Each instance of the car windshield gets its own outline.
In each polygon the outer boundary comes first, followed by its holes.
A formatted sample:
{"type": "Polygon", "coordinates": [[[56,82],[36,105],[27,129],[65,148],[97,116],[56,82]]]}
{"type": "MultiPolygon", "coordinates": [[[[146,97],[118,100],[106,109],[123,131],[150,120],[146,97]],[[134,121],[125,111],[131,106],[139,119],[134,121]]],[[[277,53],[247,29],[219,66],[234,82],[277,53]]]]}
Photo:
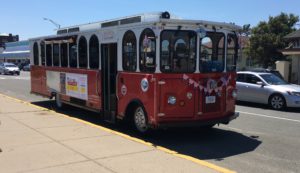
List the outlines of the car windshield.
{"type": "Polygon", "coordinates": [[[262,74],[260,75],[268,84],[273,85],[284,85],[288,84],[287,82],[277,76],[273,74],[262,74]]]}
{"type": "Polygon", "coordinates": [[[5,67],[18,67],[16,65],[8,64],[9,65],[5,65],[5,67]]]}

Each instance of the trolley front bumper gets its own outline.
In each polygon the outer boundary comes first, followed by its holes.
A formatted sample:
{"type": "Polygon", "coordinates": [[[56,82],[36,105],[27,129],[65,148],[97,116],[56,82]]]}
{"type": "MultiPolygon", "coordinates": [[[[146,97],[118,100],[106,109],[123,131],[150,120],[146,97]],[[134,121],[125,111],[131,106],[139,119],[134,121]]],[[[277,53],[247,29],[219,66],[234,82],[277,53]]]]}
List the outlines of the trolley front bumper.
{"type": "Polygon", "coordinates": [[[239,112],[234,112],[228,116],[215,119],[208,120],[202,121],[195,121],[177,122],[170,122],[162,123],[158,125],[158,128],[178,127],[197,127],[213,125],[218,124],[227,124],[231,121],[235,119],[239,116],[239,112]]]}

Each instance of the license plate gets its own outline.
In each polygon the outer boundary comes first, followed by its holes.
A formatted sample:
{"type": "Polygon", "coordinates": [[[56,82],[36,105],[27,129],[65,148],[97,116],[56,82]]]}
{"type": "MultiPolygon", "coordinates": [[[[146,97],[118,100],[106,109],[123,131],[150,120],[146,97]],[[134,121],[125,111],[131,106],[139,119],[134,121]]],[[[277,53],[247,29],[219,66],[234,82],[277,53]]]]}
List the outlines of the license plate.
{"type": "Polygon", "coordinates": [[[207,104],[211,104],[216,102],[216,96],[206,96],[205,99],[205,103],[207,104]]]}

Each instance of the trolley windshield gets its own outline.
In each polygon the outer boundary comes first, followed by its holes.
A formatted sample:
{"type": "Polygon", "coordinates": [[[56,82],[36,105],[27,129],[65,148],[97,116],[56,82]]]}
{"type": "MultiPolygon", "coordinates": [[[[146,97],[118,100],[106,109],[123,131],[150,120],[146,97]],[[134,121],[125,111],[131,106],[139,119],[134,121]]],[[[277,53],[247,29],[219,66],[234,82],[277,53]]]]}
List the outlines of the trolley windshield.
{"type": "Polygon", "coordinates": [[[199,41],[201,42],[200,49],[200,56],[199,54],[200,59],[199,70],[203,73],[218,72],[222,72],[224,71],[225,59],[225,36],[223,33],[217,32],[207,32],[206,36],[199,41]]]}
{"type": "Polygon", "coordinates": [[[196,63],[196,33],[193,31],[186,31],[170,30],[166,30],[161,33],[160,54],[161,59],[160,60],[160,68],[162,72],[171,73],[192,73],[195,71],[196,63]]]}

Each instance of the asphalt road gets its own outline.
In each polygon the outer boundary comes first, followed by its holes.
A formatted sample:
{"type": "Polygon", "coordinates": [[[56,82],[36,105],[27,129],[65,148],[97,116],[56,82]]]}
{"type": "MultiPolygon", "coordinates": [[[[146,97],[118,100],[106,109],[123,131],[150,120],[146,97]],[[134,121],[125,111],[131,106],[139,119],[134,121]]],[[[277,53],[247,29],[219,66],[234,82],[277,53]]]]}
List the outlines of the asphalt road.
{"type": "MultiPolygon", "coordinates": [[[[211,130],[191,129],[184,128],[178,129],[159,130],[146,137],[139,136],[132,130],[125,125],[113,125],[107,124],[99,119],[97,114],[68,106],[63,109],[58,111],[73,117],[77,117],[90,122],[111,128],[142,139],[178,152],[183,154],[192,156],[235,171],[248,173],[259,172],[267,173],[272,172],[296,173],[300,172],[300,109],[289,109],[285,111],[274,111],[263,105],[247,103],[238,103],[236,108],[240,113],[240,117],[229,124],[217,126],[211,130]]],[[[0,75],[0,93],[21,99],[47,108],[54,109],[54,102],[47,99],[32,95],[30,95],[30,77],[29,72],[22,72],[20,76],[14,76],[0,75]]]]}

